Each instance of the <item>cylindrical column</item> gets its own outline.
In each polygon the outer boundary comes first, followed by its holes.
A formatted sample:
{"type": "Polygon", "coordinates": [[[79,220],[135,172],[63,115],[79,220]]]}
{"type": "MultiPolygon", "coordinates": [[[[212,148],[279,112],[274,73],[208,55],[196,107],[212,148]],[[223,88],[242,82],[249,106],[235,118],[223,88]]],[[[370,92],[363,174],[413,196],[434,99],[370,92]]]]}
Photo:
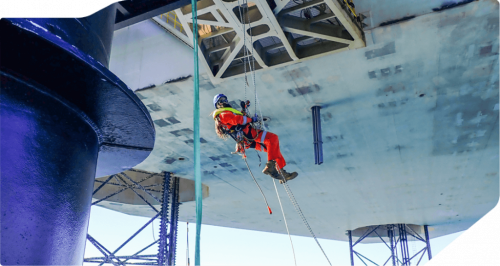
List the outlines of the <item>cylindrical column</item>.
{"type": "Polygon", "coordinates": [[[0,71],[2,92],[0,96],[1,110],[1,226],[1,265],[82,265],[87,231],[94,178],[99,147],[97,135],[85,115],[68,103],[26,80],[15,77],[0,71]]]}
{"type": "Polygon", "coordinates": [[[31,18],[30,21],[45,29],[50,33],[60,38],[69,45],[75,46],[83,52],[99,62],[107,68],[109,64],[113,34],[116,10],[115,3],[87,17],[79,18],[31,18]]]}
{"type": "Polygon", "coordinates": [[[142,161],[151,152],[154,142],[154,130],[151,118],[145,107],[127,86],[107,69],[115,11],[113,5],[87,18],[77,19],[0,19],[0,43],[1,164],[1,265],[82,265],[86,239],[94,179],[96,174],[103,175],[112,174],[125,170],[122,166],[134,166],[142,161]]]}
{"type": "Polygon", "coordinates": [[[388,228],[388,235],[390,242],[391,255],[392,261],[392,265],[395,266],[396,266],[396,263],[394,249],[394,227],[393,225],[389,225],[388,228]]]}
{"type": "Polygon", "coordinates": [[[351,266],[354,266],[353,249],[352,242],[352,234],[351,230],[348,230],[349,244],[350,252],[350,256],[351,266]]]}
{"type": "Polygon", "coordinates": [[[428,230],[428,225],[424,225],[424,229],[426,244],[427,251],[428,253],[428,259],[431,260],[432,258],[432,256],[430,244],[430,240],[428,230]]]}

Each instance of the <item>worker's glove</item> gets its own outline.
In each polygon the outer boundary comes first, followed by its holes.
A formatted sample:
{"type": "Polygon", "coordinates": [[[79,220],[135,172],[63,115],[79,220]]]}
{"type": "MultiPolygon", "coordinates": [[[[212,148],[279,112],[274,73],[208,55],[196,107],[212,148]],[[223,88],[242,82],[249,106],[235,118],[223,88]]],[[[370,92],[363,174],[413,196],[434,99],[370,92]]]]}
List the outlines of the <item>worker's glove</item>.
{"type": "Polygon", "coordinates": [[[259,117],[256,113],[252,118],[252,122],[258,122],[259,121],[259,117]]]}
{"type": "Polygon", "coordinates": [[[250,101],[247,100],[245,103],[245,101],[241,101],[240,104],[240,105],[243,110],[247,110],[245,109],[249,108],[250,104],[250,101]]]}

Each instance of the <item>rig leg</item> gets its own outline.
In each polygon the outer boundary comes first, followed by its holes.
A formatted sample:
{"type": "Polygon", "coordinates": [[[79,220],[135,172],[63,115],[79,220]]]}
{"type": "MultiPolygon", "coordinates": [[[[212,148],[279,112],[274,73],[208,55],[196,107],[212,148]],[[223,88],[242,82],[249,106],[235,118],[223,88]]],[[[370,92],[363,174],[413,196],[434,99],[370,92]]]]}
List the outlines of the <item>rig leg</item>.
{"type": "Polygon", "coordinates": [[[393,225],[389,225],[388,228],[388,237],[390,241],[390,247],[391,253],[392,265],[395,266],[396,266],[396,260],[394,250],[396,248],[394,245],[394,227],[393,225]]]}
{"type": "Polygon", "coordinates": [[[99,148],[97,135],[81,114],[67,105],[65,101],[41,91],[22,79],[0,72],[2,81],[2,91],[0,95],[1,109],[1,167],[2,171],[1,184],[1,265],[24,265],[81,265],[83,260],[98,152],[99,148]]]}
{"type": "Polygon", "coordinates": [[[82,265],[88,226],[95,175],[102,176],[123,171],[122,166],[135,165],[148,156],[154,143],[154,128],[144,106],[135,95],[127,89],[126,85],[107,69],[116,12],[114,4],[86,18],[69,19],[57,18],[0,18],[0,55],[1,175],[1,265],[82,265]],[[129,125],[141,124],[138,135],[129,125]],[[116,110],[128,110],[123,113],[116,110]]]}
{"type": "Polygon", "coordinates": [[[427,251],[428,255],[428,259],[431,260],[432,258],[431,248],[430,244],[430,240],[428,230],[428,225],[424,225],[424,229],[426,244],[427,251]]]}
{"type": "Polygon", "coordinates": [[[352,234],[351,230],[348,230],[349,243],[350,251],[350,256],[351,266],[354,266],[353,248],[352,243],[352,234]]]}
{"type": "Polygon", "coordinates": [[[408,244],[407,239],[406,225],[404,224],[398,224],[400,239],[400,245],[402,260],[402,265],[407,266],[405,265],[410,265],[410,260],[408,244]]]}

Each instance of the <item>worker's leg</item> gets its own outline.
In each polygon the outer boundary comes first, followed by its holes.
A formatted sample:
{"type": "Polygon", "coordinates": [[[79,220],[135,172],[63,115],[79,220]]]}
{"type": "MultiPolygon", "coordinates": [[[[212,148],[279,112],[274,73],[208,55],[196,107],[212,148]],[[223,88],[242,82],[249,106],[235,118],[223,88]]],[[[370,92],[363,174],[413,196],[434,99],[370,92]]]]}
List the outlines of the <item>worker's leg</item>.
{"type": "Polygon", "coordinates": [[[280,151],[279,143],[279,139],[277,135],[273,133],[264,131],[260,131],[256,139],[257,144],[256,149],[267,152],[268,157],[268,161],[275,161],[279,169],[283,168],[286,164],[286,162],[282,155],[280,151]],[[264,144],[265,148],[260,145],[258,144],[264,144]]]}

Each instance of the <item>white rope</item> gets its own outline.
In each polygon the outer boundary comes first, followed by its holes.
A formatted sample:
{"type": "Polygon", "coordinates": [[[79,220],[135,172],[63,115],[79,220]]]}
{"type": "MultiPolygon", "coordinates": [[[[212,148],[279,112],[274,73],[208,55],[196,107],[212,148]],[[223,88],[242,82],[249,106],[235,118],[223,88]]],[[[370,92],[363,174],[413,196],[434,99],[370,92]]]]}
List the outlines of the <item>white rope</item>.
{"type": "Polygon", "coordinates": [[[318,240],[316,236],[312,230],[298,204],[298,203],[295,198],[291,191],[281,170],[281,169],[277,168],[278,171],[282,178],[283,183],[283,187],[284,187],[286,192],[295,208],[297,212],[302,219],[304,223],[308,230],[327,260],[330,266],[332,265],[323,249],[318,240]]]}
{"type": "Polygon", "coordinates": [[[256,104],[255,102],[256,107],[258,104],[259,113],[261,121],[261,130],[268,131],[268,130],[265,125],[263,119],[263,117],[260,103],[259,99],[257,95],[257,93],[255,90],[256,100],[256,104]]]}
{"type": "Polygon", "coordinates": [[[290,241],[294,258],[294,262],[296,266],[297,265],[296,261],[296,257],[295,255],[293,243],[290,235],[288,227],[287,222],[285,215],[280,198],[276,184],[275,180],[273,177],[273,182],[277,196],[280,206],[282,213],[286,228],[290,241]]]}
{"type": "MultiPolygon", "coordinates": [[[[245,20],[245,19],[242,14],[240,0],[238,0],[238,8],[240,16],[240,19],[243,25],[243,53],[243,59],[242,59],[244,67],[244,89],[245,103],[247,100],[247,83],[248,85],[247,78],[247,73],[245,59],[249,55],[247,54],[246,39],[245,20]]],[[[245,5],[245,0],[243,0],[243,4],[245,5]]]]}
{"type": "Polygon", "coordinates": [[[187,237],[186,254],[187,259],[186,261],[186,265],[189,266],[190,266],[189,248],[189,227],[188,222],[186,222],[187,230],[187,237]]]}
{"type": "Polygon", "coordinates": [[[244,61],[243,59],[244,67],[244,77],[245,103],[247,100],[247,87],[248,83],[247,76],[247,68],[245,60],[246,59],[248,63],[248,67],[252,76],[252,81],[254,89],[254,99],[255,97],[254,103],[255,105],[254,110],[254,114],[257,114],[257,104],[259,107],[259,112],[261,123],[261,130],[267,130],[263,122],[263,117],[259,99],[258,100],[258,96],[256,87],[255,66],[255,62],[253,42],[252,28],[249,16],[248,2],[247,0],[243,0],[244,9],[242,14],[241,8],[242,10],[239,0],[238,2],[240,18],[243,23],[243,31],[244,53],[244,61]],[[247,37],[247,33],[245,29],[245,22],[248,22],[249,26],[250,43],[251,49],[248,49],[246,37],[247,37]],[[250,55],[254,58],[250,61],[250,55]],[[246,18],[242,17],[246,14],[246,18]]]}

